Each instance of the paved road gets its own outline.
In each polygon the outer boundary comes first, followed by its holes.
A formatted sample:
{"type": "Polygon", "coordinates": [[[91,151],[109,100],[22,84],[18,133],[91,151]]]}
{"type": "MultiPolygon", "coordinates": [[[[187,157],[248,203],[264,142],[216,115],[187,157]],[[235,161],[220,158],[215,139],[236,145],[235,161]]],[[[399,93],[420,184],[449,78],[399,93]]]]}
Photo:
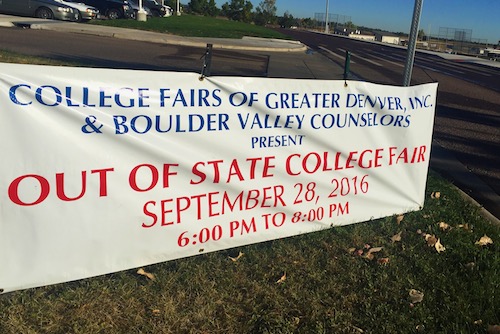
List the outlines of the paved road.
{"type": "MultiPolygon", "coordinates": [[[[467,63],[462,59],[458,62],[445,59],[438,56],[419,52],[416,56],[411,85],[439,81],[438,96],[438,104],[433,135],[434,141],[457,157],[467,170],[478,176],[491,188],[498,198],[500,189],[500,67],[489,67],[473,62],[467,63]]],[[[281,30],[307,45],[321,51],[335,62],[343,65],[346,50],[352,52],[350,71],[357,77],[372,82],[395,85],[402,85],[403,73],[407,50],[335,36],[291,30],[281,30]]],[[[498,202],[493,198],[483,196],[459,178],[453,176],[453,181],[492,212],[496,216],[500,218],[500,207],[498,202]]],[[[450,171],[442,170],[445,174],[450,171]]]]}
{"type": "MultiPolygon", "coordinates": [[[[73,62],[94,67],[168,71],[168,70],[200,72],[203,64],[201,58],[205,52],[205,48],[180,46],[127,40],[108,37],[79,34],[71,34],[54,31],[16,28],[0,28],[0,48],[6,50],[27,55],[38,56],[68,62],[73,62]]],[[[216,75],[236,75],[263,76],[267,75],[268,56],[256,54],[245,55],[228,50],[214,50],[212,69],[216,75]]]]}

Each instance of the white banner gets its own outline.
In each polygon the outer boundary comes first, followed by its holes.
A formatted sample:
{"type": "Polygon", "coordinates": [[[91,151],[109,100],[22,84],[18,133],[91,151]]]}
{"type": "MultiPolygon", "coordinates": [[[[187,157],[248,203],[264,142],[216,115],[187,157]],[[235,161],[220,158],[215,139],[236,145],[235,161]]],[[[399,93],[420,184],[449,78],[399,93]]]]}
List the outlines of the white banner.
{"type": "Polygon", "coordinates": [[[392,87],[359,82],[308,80],[226,77],[210,77],[200,81],[198,74],[0,64],[0,268],[0,289],[4,292],[74,280],[213,251],[295,235],[415,210],[423,207],[436,99],[437,83],[411,87],[392,87]]]}

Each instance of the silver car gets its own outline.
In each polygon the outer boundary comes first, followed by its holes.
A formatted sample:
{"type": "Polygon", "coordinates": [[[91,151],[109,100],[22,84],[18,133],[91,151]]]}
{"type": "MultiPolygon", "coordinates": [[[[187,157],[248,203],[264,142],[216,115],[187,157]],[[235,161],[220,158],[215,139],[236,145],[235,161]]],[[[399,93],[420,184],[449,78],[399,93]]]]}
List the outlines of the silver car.
{"type": "Polygon", "coordinates": [[[55,19],[71,21],[78,21],[79,14],[77,10],[69,6],[53,0],[0,0],[0,13],[16,15],[36,17],[44,19],[55,19]]]}
{"type": "Polygon", "coordinates": [[[79,11],[79,17],[78,21],[87,21],[95,19],[97,19],[99,15],[99,11],[97,8],[87,5],[86,4],[81,2],[81,0],[54,0],[56,1],[64,4],[74,8],[79,11]]]}

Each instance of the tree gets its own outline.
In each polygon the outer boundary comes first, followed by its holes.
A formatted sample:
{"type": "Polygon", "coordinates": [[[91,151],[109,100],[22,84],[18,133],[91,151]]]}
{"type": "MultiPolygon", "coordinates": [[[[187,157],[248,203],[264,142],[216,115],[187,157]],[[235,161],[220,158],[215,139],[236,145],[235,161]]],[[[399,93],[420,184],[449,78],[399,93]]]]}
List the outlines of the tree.
{"type": "Polygon", "coordinates": [[[242,0],[231,0],[231,2],[223,4],[222,9],[222,14],[232,20],[237,21],[248,22],[252,22],[252,12],[253,6],[251,2],[247,0],[248,1],[242,0]]]}
{"type": "Polygon", "coordinates": [[[423,40],[426,35],[425,34],[424,30],[422,29],[421,28],[418,32],[417,38],[421,40],[423,40]]]}
{"type": "Polygon", "coordinates": [[[218,15],[220,11],[219,8],[217,8],[215,1],[216,0],[209,0],[208,3],[207,8],[206,15],[214,17],[218,15]]]}
{"type": "Polygon", "coordinates": [[[208,4],[207,0],[191,0],[188,4],[188,10],[193,13],[202,14],[204,14],[205,11],[208,5],[208,4]]]}
{"type": "Polygon", "coordinates": [[[205,16],[217,16],[220,10],[216,7],[215,0],[191,0],[188,5],[188,10],[192,13],[201,14],[205,16]]]}
{"type": "Polygon", "coordinates": [[[287,10],[282,17],[278,18],[278,23],[279,23],[281,27],[288,28],[292,27],[293,26],[297,26],[298,24],[298,20],[293,17],[287,10]]]}
{"type": "Polygon", "coordinates": [[[259,25],[263,25],[275,23],[276,21],[276,13],[277,9],[275,3],[276,5],[276,0],[263,0],[256,9],[255,18],[255,23],[259,25]]]}

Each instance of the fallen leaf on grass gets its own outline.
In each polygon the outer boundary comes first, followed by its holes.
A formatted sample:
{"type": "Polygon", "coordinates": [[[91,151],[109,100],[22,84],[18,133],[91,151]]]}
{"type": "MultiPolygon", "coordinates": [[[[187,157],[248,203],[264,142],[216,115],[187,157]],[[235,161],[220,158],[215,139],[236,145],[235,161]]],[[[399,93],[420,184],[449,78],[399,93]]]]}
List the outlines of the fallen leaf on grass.
{"type": "Polygon", "coordinates": [[[441,192],[432,192],[431,194],[431,198],[435,199],[439,199],[441,194],[439,193],[441,192]]]}
{"type": "Polygon", "coordinates": [[[373,247],[368,250],[364,257],[367,259],[372,260],[374,259],[374,253],[380,252],[383,248],[384,247],[373,247]]]}
{"type": "Polygon", "coordinates": [[[434,247],[438,253],[442,252],[446,250],[446,248],[441,244],[440,239],[436,238],[436,236],[435,235],[427,234],[423,233],[422,235],[423,235],[429,247],[434,247]]]}
{"type": "Polygon", "coordinates": [[[468,224],[461,224],[457,226],[457,228],[461,228],[465,230],[466,231],[472,232],[472,226],[471,226],[468,224]]]}
{"type": "Polygon", "coordinates": [[[356,252],[356,248],[353,247],[348,249],[348,253],[353,254],[356,252]]]}
{"type": "Polygon", "coordinates": [[[389,264],[389,260],[390,262],[389,258],[385,257],[387,258],[381,258],[376,261],[381,265],[385,265],[389,264]]]}
{"type": "Polygon", "coordinates": [[[154,316],[159,316],[161,312],[160,311],[159,309],[154,309],[153,308],[152,313],[154,316]]]}
{"type": "Polygon", "coordinates": [[[436,235],[426,234],[425,235],[425,239],[427,243],[428,246],[430,247],[434,247],[438,240],[435,236],[436,235]]]}
{"type": "Polygon", "coordinates": [[[398,215],[396,219],[398,226],[404,218],[404,215],[400,215],[399,216],[398,215]]]}
{"type": "Polygon", "coordinates": [[[415,304],[423,301],[424,295],[424,293],[415,289],[411,289],[409,292],[410,303],[415,304]]]}
{"type": "Polygon", "coordinates": [[[155,276],[151,273],[146,272],[143,268],[140,268],[137,272],[137,274],[145,276],[151,280],[155,281],[155,276]]]}
{"type": "Polygon", "coordinates": [[[235,258],[229,256],[229,260],[230,259],[234,262],[238,261],[238,260],[245,254],[240,251],[237,257],[233,257],[235,258]]]}
{"type": "Polygon", "coordinates": [[[451,226],[448,224],[444,222],[440,222],[439,225],[439,226],[442,231],[447,231],[445,230],[451,229],[451,226]]]}
{"type": "Polygon", "coordinates": [[[372,247],[374,248],[370,248],[368,251],[368,254],[380,252],[383,248],[384,247],[372,247]]]}
{"type": "Polygon", "coordinates": [[[391,242],[393,242],[393,243],[401,241],[401,237],[402,231],[400,232],[395,235],[391,237],[391,242]]]}
{"type": "Polygon", "coordinates": [[[489,237],[486,235],[484,235],[484,236],[480,238],[481,239],[474,244],[482,246],[487,246],[489,244],[493,244],[493,240],[489,237]]]}
{"type": "Polygon", "coordinates": [[[440,239],[438,239],[434,246],[437,252],[439,253],[444,251],[447,249],[440,243],[440,239]]]}
{"type": "Polygon", "coordinates": [[[280,279],[275,282],[278,284],[283,284],[285,282],[286,278],[286,272],[284,272],[284,273],[280,279]]]}

